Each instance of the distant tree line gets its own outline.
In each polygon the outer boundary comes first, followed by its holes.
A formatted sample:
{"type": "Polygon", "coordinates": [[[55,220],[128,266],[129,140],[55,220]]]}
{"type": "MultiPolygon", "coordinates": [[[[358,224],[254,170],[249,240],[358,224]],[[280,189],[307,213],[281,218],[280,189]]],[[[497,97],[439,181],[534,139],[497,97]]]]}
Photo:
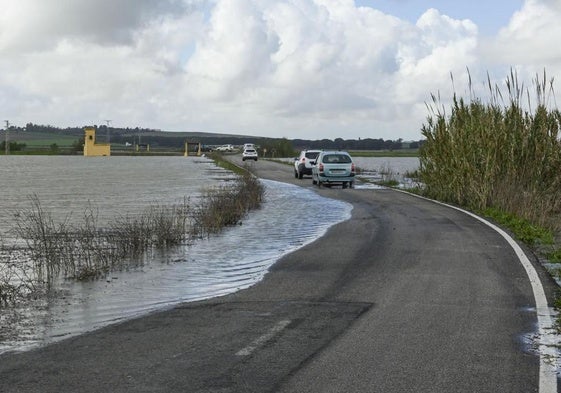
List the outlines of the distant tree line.
{"type": "MultiPolygon", "coordinates": [[[[28,123],[23,127],[10,126],[10,130],[19,131],[23,131],[54,134],[83,136],[84,132],[83,127],[73,127],[61,128],[49,125],[41,125],[30,123],[28,123]]],[[[134,134],[149,132],[157,132],[159,131],[147,128],[141,128],[137,127],[133,128],[117,128],[109,127],[112,136],[114,133],[115,135],[134,134]]],[[[101,133],[105,133],[109,130],[107,125],[93,125],[94,128],[101,133]]]]}
{"type": "MultiPolygon", "coordinates": [[[[106,142],[109,137],[112,144],[140,143],[149,145],[155,148],[183,149],[186,141],[201,143],[204,147],[228,144],[239,145],[246,143],[253,143],[266,150],[267,155],[278,156],[291,156],[293,152],[303,149],[333,149],[356,150],[399,150],[405,148],[418,148],[423,141],[415,141],[405,144],[402,139],[394,140],[388,140],[368,138],[350,139],[337,138],[333,140],[329,139],[314,140],[298,139],[289,140],[285,138],[268,138],[233,135],[225,135],[219,136],[211,134],[195,133],[191,136],[187,133],[178,134],[178,133],[138,127],[116,128],[105,125],[93,125],[98,132],[95,138],[100,142],[106,142]]],[[[83,138],[83,127],[76,127],[60,128],[48,125],[39,125],[28,122],[25,127],[10,127],[10,130],[67,135],[73,135],[79,138],[83,138]]],[[[78,140],[76,147],[81,147],[83,140],[78,140]]]]}
{"type": "Polygon", "coordinates": [[[83,128],[80,127],[60,128],[48,125],[38,125],[31,123],[27,123],[25,127],[11,127],[10,130],[19,131],[25,131],[32,132],[56,134],[63,135],[83,135],[83,128]]]}
{"type": "MultiPolygon", "coordinates": [[[[20,151],[24,149],[25,149],[26,145],[25,143],[19,143],[14,141],[10,141],[12,142],[9,142],[9,151],[20,151]]],[[[7,142],[3,141],[1,142],[0,143],[0,152],[4,152],[6,148],[6,143],[7,142]]]]}
{"type": "MultiPolygon", "coordinates": [[[[317,140],[312,140],[294,139],[292,142],[296,148],[319,149],[331,149],[354,150],[399,150],[404,148],[404,143],[402,139],[394,140],[388,140],[367,138],[363,139],[359,138],[358,140],[354,139],[346,140],[341,138],[337,138],[334,140],[327,139],[317,140]]],[[[413,149],[419,148],[421,141],[414,141],[408,143],[406,147],[413,149]]]]}

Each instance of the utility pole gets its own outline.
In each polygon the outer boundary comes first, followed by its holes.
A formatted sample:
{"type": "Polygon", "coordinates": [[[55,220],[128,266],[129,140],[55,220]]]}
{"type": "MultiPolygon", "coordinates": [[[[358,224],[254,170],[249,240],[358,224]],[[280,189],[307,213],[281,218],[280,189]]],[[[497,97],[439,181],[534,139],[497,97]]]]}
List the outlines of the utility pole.
{"type": "Polygon", "coordinates": [[[7,120],[4,122],[6,123],[5,138],[5,155],[9,155],[10,151],[9,144],[9,121],[7,120]]]}
{"type": "Polygon", "coordinates": [[[110,143],[110,134],[109,127],[112,120],[105,120],[107,124],[107,143],[110,143]]]}

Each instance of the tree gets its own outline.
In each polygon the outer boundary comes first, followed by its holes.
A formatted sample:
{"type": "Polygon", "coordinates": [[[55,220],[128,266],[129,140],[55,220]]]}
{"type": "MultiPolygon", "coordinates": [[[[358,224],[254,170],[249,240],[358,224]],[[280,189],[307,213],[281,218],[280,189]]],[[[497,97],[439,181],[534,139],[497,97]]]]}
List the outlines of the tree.
{"type": "MultiPolygon", "coordinates": [[[[9,151],[20,151],[24,149],[25,149],[26,145],[25,143],[18,143],[14,141],[15,142],[9,142],[9,151]]],[[[5,141],[2,141],[0,144],[0,152],[4,152],[5,150],[6,145],[5,141]]]]}
{"type": "Polygon", "coordinates": [[[72,150],[75,152],[82,152],[83,150],[84,145],[85,141],[84,137],[81,137],[72,144],[72,150]]]}

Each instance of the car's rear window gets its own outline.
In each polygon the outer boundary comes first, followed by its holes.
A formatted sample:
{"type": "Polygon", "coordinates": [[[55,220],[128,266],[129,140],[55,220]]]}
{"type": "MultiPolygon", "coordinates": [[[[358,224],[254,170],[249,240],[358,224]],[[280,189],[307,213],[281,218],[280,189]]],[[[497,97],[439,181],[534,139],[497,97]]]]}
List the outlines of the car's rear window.
{"type": "Polygon", "coordinates": [[[306,152],[305,155],[306,158],[309,159],[316,159],[319,154],[319,152],[306,152]]]}
{"type": "Polygon", "coordinates": [[[351,163],[352,161],[351,157],[345,154],[326,154],[323,158],[323,163],[351,163]]]}

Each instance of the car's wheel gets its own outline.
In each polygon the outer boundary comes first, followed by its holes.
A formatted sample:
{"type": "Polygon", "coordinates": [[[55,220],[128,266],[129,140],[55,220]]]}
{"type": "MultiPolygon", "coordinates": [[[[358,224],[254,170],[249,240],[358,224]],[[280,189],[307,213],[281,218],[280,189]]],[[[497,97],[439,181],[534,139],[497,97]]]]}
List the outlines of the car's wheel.
{"type": "Polygon", "coordinates": [[[343,182],[342,184],[342,188],[345,189],[348,187],[348,183],[347,182],[343,182]]]}
{"type": "Polygon", "coordinates": [[[321,188],[322,186],[322,182],[318,180],[317,183],[318,188],[321,188]]]}
{"type": "Polygon", "coordinates": [[[294,177],[297,178],[298,178],[298,173],[295,169],[294,171],[294,177]]]}
{"type": "Polygon", "coordinates": [[[350,182],[349,185],[349,186],[351,189],[354,188],[354,182],[350,182]]]}
{"type": "Polygon", "coordinates": [[[241,158],[243,159],[241,160],[245,162],[245,158],[241,158]]]}
{"type": "Polygon", "coordinates": [[[312,184],[315,185],[317,184],[317,181],[316,180],[312,180],[312,184]]]}
{"type": "Polygon", "coordinates": [[[301,179],[303,178],[303,172],[299,171],[298,174],[298,178],[301,179]]]}

